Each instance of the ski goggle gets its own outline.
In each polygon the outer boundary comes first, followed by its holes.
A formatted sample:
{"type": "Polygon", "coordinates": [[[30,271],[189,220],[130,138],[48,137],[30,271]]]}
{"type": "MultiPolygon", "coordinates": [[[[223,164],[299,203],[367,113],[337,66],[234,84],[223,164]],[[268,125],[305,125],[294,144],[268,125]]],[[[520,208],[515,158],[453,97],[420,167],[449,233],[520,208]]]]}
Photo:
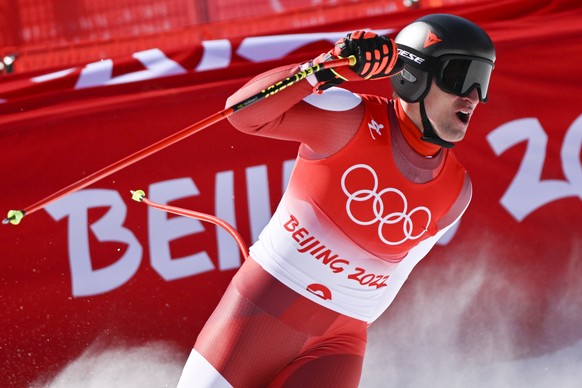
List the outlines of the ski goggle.
{"type": "Polygon", "coordinates": [[[469,95],[472,92],[473,88],[477,88],[480,101],[487,102],[487,95],[491,73],[494,67],[493,63],[487,60],[473,57],[453,56],[444,56],[439,59],[439,65],[436,75],[436,84],[444,91],[462,97],[469,95]]]}

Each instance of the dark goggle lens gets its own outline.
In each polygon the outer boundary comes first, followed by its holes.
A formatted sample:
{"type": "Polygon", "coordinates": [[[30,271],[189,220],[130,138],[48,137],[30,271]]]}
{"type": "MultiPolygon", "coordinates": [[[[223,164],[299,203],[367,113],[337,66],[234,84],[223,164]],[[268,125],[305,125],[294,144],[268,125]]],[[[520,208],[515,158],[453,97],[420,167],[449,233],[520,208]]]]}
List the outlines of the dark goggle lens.
{"type": "Polygon", "coordinates": [[[478,88],[480,101],[486,101],[489,82],[493,66],[492,64],[484,61],[469,59],[449,59],[441,62],[440,70],[437,78],[437,82],[444,91],[463,97],[468,95],[474,87],[478,88]]]}

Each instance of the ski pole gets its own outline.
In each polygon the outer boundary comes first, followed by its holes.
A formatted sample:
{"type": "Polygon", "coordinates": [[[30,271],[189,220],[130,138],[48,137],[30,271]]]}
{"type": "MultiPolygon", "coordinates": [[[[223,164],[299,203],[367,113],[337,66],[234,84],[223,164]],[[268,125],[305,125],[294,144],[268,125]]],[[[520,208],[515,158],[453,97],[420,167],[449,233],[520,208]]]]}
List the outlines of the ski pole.
{"type": "Polygon", "coordinates": [[[242,101],[213,114],[165,138],[111,164],[73,183],[21,210],[10,210],[2,223],[17,225],[25,215],[29,215],[43,208],[49,204],[67,195],[84,188],[99,180],[104,178],[165,148],[226,118],[240,110],[269,97],[319,71],[338,67],[355,65],[357,59],[353,56],[332,60],[314,65],[270,86],[258,93],[242,101]]]}
{"type": "Polygon", "coordinates": [[[161,204],[150,200],[146,196],[145,192],[142,190],[131,191],[133,201],[141,202],[153,208],[174,214],[197,219],[202,221],[209,222],[221,227],[233,237],[237,244],[245,260],[248,256],[248,248],[243,239],[233,226],[227,222],[217,217],[204,213],[191,210],[168,205],[161,204]]]}

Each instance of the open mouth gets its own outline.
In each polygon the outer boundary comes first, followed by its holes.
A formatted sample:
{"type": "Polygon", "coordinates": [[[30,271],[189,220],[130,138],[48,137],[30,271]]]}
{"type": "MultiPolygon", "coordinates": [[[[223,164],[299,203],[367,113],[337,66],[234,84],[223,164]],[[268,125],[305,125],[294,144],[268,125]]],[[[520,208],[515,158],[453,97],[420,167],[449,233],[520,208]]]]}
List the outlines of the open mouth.
{"type": "Polygon", "coordinates": [[[460,111],[456,112],[456,116],[460,119],[459,120],[465,124],[467,124],[469,121],[470,117],[470,113],[468,112],[463,111],[460,111]]]}

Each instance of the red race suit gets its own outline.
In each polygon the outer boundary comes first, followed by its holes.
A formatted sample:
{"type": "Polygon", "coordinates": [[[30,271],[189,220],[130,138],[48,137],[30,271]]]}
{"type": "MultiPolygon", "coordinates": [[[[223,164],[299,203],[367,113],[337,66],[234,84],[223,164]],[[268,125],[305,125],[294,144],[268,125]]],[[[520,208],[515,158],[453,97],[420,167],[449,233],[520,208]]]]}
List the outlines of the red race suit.
{"type": "MultiPolygon", "coordinates": [[[[319,95],[312,93],[312,85],[306,79],[229,117],[233,126],[246,133],[300,142],[299,152],[289,184],[274,215],[250,250],[250,257],[235,276],[224,297],[199,336],[182,376],[180,386],[203,374],[208,379],[207,386],[268,386],[311,384],[315,386],[357,386],[366,342],[366,328],[386,310],[416,264],[426,255],[436,242],[461,216],[470,202],[472,187],[466,171],[450,150],[420,141],[420,132],[403,111],[399,101],[352,93],[344,89],[332,88],[319,95]]],[[[297,71],[297,66],[273,70],[255,78],[228,99],[228,106],[254,94],[297,71]]]]}

